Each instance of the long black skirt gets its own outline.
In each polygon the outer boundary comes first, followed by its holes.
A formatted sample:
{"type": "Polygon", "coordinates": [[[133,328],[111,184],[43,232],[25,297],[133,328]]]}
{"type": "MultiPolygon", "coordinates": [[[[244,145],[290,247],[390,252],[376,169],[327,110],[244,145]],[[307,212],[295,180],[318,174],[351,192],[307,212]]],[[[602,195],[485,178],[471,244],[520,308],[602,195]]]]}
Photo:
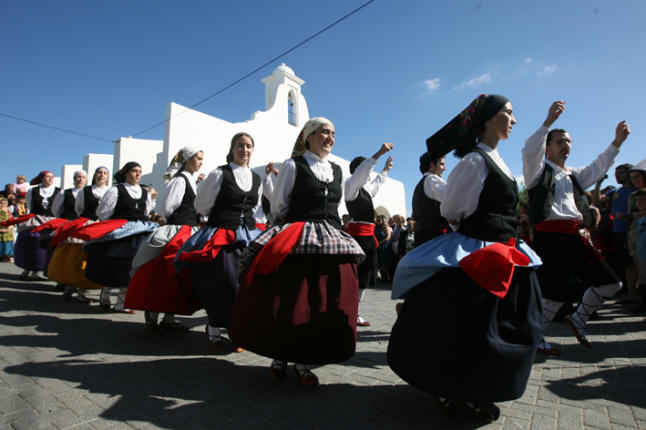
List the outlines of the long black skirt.
{"type": "Polygon", "coordinates": [[[238,273],[241,255],[244,248],[243,243],[237,242],[223,247],[212,261],[202,263],[194,262],[190,263],[190,271],[193,282],[193,287],[200,304],[206,309],[210,326],[228,328],[239,287],[238,273]]]}
{"type": "Polygon", "coordinates": [[[477,284],[458,268],[443,269],[436,275],[411,290],[406,299],[392,331],[388,347],[388,363],[395,373],[410,384],[429,393],[448,398],[475,401],[505,401],[518,398],[523,394],[535,356],[536,348],[542,334],[542,303],[538,284],[530,280],[531,269],[517,267],[508,293],[504,299],[498,298],[477,284]]]}
{"type": "Polygon", "coordinates": [[[366,256],[365,258],[357,267],[359,283],[359,289],[364,289],[370,286],[375,286],[377,277],[378,261],[377,246],[375,242],[375,238],[372,234],[371,236],[352,236],[361,248],[366,256]]]}
{"type": "Polygon", "coordinates": [[[83,248],[87,255],[87,264],[85,270],[85,276],[91,281],[104,286],[118,288],[127,287],[130,279],[129,273],[131,268],[133,259],[140,245],[143,243],[149,232],[145,232],[120,239],[95,243],[91,242],[86,243],[83,248]]]}

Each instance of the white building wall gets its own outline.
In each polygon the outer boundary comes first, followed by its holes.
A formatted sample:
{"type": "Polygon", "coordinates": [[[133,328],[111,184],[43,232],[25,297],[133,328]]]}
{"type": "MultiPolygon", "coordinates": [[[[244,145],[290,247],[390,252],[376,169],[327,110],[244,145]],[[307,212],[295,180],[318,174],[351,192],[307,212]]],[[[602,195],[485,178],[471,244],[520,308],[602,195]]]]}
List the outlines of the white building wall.
{"type": "Polygon", "coordinates": [[[94,174],[97,168],[102,167],[106,167],[109,171],[109,177],[108,186],[112,185],[112,177],[115,172],[113,170],[113,166],[114,154],[96,154],[92,153],[90,154],[86,154],[83,158],[83,168],[88,174],[88,185],[90,185],[94,174]]]}
{"type": "MultiPolygon", "coordinates": [[[[87,154],[83,160],[83,168],[88,171],[89,181],[95,169],[100,166],[112,166],[110,177],[128,161],[137,161],[142,167],[143,173],[141,184],[150,184],[158,190],[161,198],[165,190],[162,176],[174,155],[184,146],[192,146],[204,150],[204,163],[200,172],[206,174],[225,163],[231,139],[236,133],[243,131],[254,137],[255,146],[250,165],[257,173],[262,173],[262,167],[271,162],[280,163],[290,157],[294,143],[302,127],[310,119],[307,103],[301,91],[304,81],[296,76],[290,68],[282,64],[261,81],[265,84],[266,110],[253,113],[249,120],[234,123],[223,120],[172,102],[166,108],[166,121],[163,141],[123,137],[114,144],[114,154],[87,154]],[[294,124],[290,124],[289,111],[290,93],[294,103],[293,110],[294,124]]],[[[375,206],[385,206],[391,213],[406,215],[405,191],[402,183],[388,178],[374,200],[375,206]]],[[[349,177],[349,162],[332,154],[330,159],[341,166],[345,178],[349,177]]],[[[347,213],[343,201],[339,208],[339,215],[347,213]]]]}
{"type": "Polygon", "coordinates": [[[164,149],[164,142],[160,140],[140,139],[129,137],[122,137],[114,144],[114,154],[112,175],[128,162],[134,161],[140,164],[142,168],[142,177],[139,184],[153,184],[155,187],[155,181],[159,182],[161,178],[156,178],[153,173],[158,154],[164,149]]]}
{"type": "Polygon", "coordinates": [[[78,171],[83,169],[82,165],[72,164],[63,165],[61,175],[62,189],[73,188],[73,178],[74,172],[78,171]]]}

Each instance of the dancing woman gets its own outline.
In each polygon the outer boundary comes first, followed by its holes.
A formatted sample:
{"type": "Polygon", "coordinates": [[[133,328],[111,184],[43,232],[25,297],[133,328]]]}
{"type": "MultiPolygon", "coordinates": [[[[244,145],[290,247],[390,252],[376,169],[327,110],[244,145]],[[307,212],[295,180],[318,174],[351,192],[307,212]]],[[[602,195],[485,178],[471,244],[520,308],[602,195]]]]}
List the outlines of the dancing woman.
{"type": "Polygon", "coordinates": [[[47,249],[39,241],[42,234],[30,230],[53,219],[52,206],[54,200],[60,191],[60,188],[54,185],[54,174],[49,171],[41,171],[39,175],[30,181],[30,185],[37,185],[27,191],[26,200],[26,207],[29,213],[36,216],[17,225],[18,236],[15,245],[15,264],[24,270],[19,277],[22,280],[38,280],[45,279],[38,276],[38,271],[44,271],[47,266],[47,249]]]}
{"type": "Polygon", "coordinates": [[[453,149],[461,159],[448,178],[445,198],[441,205],[441,213],[458,231],[437,237],[406,254],[398,266],[393,283],[393,298],[406,298],[392,331],[388,348],[388,364],[400,377],[412,385],[436,396],[444,409],[451,414],[466,411],[487,422],[499,418],[499,409],[492,403],[519,398],[524,392],[541,334],[541,297],[534,270],[541,262],[526,244],[515,241],[518,222],[515,211],[518,200],[516,182],[497,150],[498,142],[508,138],[515,121],[511,104],[506,98],[496,95],[480,95],[459,115],[427,140],[427,150],[432,157],[439,157],[453,149]]]}
{"type": "Polygon", "coordinates": [[[175,320],[174,313],[189,315],[199,308],[193,292],[193,285],[189,273],[185,271],[178,273],[174,270],[173,261],[178,250],[198,228],[198,215],[194,205],[197,184],[194,176],[201,168],[204,157],[202,150],[187,146],[183,148],[176,154],[164,175],[166,183],[166,192],[160,204],[162,217],[166,220],[166,224],[149,235],[139,248],[133,260],[131,277],[125,302],[125,308],[145,310],[145,320],[146,328],[151,331],[185,331],[189,329],[175,320]],[[162,322],[158,323],[159,312],[165,312],[162,322]]]}
{"type": "Polygon", "coordinates": [[[279,379],[285,376],[288,361],[296,363],[295,370],[301,384],[311,386],[318,385],[318,379],[307,365],[338,362],[348,359],[355,352],[358,299],[357,264],[365,257],[358,244],[346,233],[342,231],[337,209],[342,196],[342,177],[341,168],[327,159],[335,142],[335,129],[333,124],[325,118],[313,118],[306,123],[297,142],[296,155],[282,164],[271,205],[272,213],[281,223],[267,230],[250,243],[243,257],[241,275],[241,286],[234,310],[229,332],[235,342],[246,349],[273,359],[270,369],[272,379],[279,379]]]}
{"type": "Polygon", "coordinates": [[[147,190],[139,185],[142,173],[141,166],[135,162],[127,162],[114,176],[115,183],[101,199],[95,213],[102,222],[86,226],[90,230],[94,231],[105,227],[107,231],[102,231],[94,237],[85,237],[88,241],[83,247],[88,256],[88,260],[85,272],[88,279],[103,286],[100,297],[100,304],[105,310],[110,310],[110,294],[112,287],[120,290],[113,310],[117,312],[135,313],[124,308],[124,302],[130,277],[129,273],[134,255],[147,235],[159,226],[146,220],[155,203],[147,190]]]}
{"type": "MultiPolygon", "coordinates": [[[[191,274],[195,291],[208,316],[206,332],[209,343],[218,351],[226,347],[226,343],[221,334],[221,329],[228,327],[238,289],[238,277],[239,263],[243,250],[252,239],[261,232],[256,227],[254,215],[260,205],[262,190],[271,188],[271,181],[267,177],[262,184],[260,177],[250,169],[249,164],[255,145],[253,138],[249,134],[242,132],[232,137],[226,164],[214,169],[204,180],[197,193],[195,200],[195,208],[199,214],[208,218],[206,224],[181,247],[177,254],[175,266],[178,272],[188,268],[191,274]]],[[[235,347],[236,352],[242,348],[235,347]]]]}

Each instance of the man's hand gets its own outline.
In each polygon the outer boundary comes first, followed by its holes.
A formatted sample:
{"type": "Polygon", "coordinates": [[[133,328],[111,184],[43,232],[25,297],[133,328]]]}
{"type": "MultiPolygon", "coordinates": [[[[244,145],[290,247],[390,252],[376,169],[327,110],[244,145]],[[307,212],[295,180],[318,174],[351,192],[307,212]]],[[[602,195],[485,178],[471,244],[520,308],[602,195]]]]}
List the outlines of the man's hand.
{"type": "Polygon", "coordinates": [[[626,139],[630,133],[630,127],[626,121],[621,121],[617,126],[615,134],[615,138],[612,143],[615,147],[619,148],[626,139]]]}
{"type": "Polygon", "coordinates": [[[382,144],[381,148],[371,157],[376,160],[382,155],[388,152],[394,148],[394,146],[391,142],[387,142],[382,144]]]}
{"type": "Polygon", "coordinates": [[[550,128],[554,122],[558,119],[564,110],[565,105],[565,101],[555,101],[550,107],[548,111],[548,115],[546,119],[543,124],[546,127],[550,128]]]}
{"type": "Polygon", "coordinates": [[[390,155],[386,161],[383,171],[386,172],[387,172],[392,168],[393,164],[393,159],[390,155]]]}

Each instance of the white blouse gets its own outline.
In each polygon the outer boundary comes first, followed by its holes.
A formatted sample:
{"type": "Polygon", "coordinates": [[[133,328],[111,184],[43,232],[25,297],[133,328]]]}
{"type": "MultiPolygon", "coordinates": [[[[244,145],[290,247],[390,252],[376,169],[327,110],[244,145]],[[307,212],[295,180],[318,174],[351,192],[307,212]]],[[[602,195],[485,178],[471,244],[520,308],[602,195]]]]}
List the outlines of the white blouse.
{"type": "MultiPolygon", "coordinates": [[[[488,173],[484,158],[479,152],[471,152],[462,158],[448,177],[445,196],[440,206],[441,215],[449,221],[454,229],[456,221],[458,223],[463,219],[474,213],[477,208],[481,191],[488,173]]],[[[507,177],[513,180],[513,174],[500,156],[497,150],[479,142],[476,147],[485,152],[507,177]]]]}
{"type": "MultiPolygon", "coordinates": [[[[166,186],[166,192],[160,203],[160,212],[163,216],[165,220],[174,213],[176,209],[180,206],[186,191],[186,181],[177,175],[170,180],[166,186]]],[[[194,193],[197,193],[196,188],[196,181],[193,174],[183,170],[180,174],[186,177],[194,193]]]]}
{"type": "MultiPolygon", "coordinates": [[[[113,215],[118,199],[118,189],[116,185],[111,187],[104,195],[99,202],[96,212],[97,217],[101,220],[107,220],[113,215]]],[[[142,194],[142,188],[138,184],[132,185],[127,182],[123,184],[129,196],[135,200],[141,198],[142,194]]],[[[150,193],[147,193],[146,207],[144,213],[145,217],[149,214],[155,205],[155,202],[152,198],[150,193]]]]}
{"type": "MultiPolygon", "coordinates": [[[[48,209],[49,203],[47,199],[51,197],[56,188],[53,184],[48,187],[39,186],[39,195],[43,198],[42,205],[44,209],[48,209]]],[[[25,204],[27,211],[31,212],[32,195],[34,191],[37,187],[32,187],[27,191],[25,204]]]]}
{"type": "MultiPolygon", "coordinates": [[[[64,192],[62,189],[56,196],[52,204],[52,212],[55,217],[60,217],[63,211],[64,196],[64,192]]],[[[78,188],[73,188],[72,193],[75,200],[78,198],[79,192],[84,188],[82,187],[78,188]]]]}
{"type": "MultiPolygon", "coordinates": [[[[202,182],[197,192],[194,205],[198,213],[204,217],[208,217],[220,191],[223,179],[223,174],[222,169],[218,167],[211,172],[202,182]]],[[[240,189],[245,192],[249,191],[253,185],[253,178],[251,168],[240,166],[232,162],[227,164],[231,167],[235,182],[240,189]]],[[[258,190],[258,203],[251,209],[257,222],[263,222],[258,212],[262,213],[259,209],[261,206],[261,199],[263,194],[263,190],[270,195],[273,188],[270,177],[266,176],[258,190]]]]}
{"type": "MultiPolygon", "coordinates": [[[[296,166],[294,161],[291,157],[283,163],[279,174],[273,197],[271,201],[271,212],[277,217],[285,216],[288,212],[291,199],[291,194],[294,187],[296,176],[296,166]]],[[[333,180],[333,172],[331,163],[327,159],[327,157],[321,158],[307,149],[303,156],[314,175],[318,180],[329,183],[333,180]]]]}
{"type": "MultiPolygon", "coordinates": [[[[109,189],[107,185],[100,187],[92,183],[91,188],[92,195],[99,200],[104,196],[109,189]]],[[[76,198],[75,206],[75,210],[77,215],[81,215],[85,209],[85,204],[84,199],[85,193],[81,192],[76,198]]]]}

